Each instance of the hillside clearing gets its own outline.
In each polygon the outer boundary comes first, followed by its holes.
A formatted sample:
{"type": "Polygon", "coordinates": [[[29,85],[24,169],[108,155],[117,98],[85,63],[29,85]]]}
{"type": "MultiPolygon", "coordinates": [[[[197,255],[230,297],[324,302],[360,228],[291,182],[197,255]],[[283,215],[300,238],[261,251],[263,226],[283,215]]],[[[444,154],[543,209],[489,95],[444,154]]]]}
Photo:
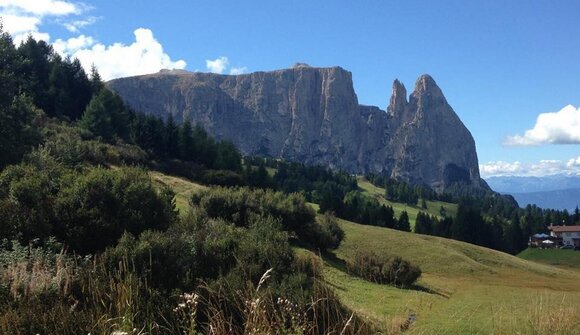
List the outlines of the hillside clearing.
{"type": "Polygon", "coordinates": [[[149,173],[152,179],[157,186],[169,187],[176,193],[175,200],[177,209],[183,214],[188,210],[189,206],[189,200],[193,192],[207,189],[208,187],[203,185],[192,182],[184,178],[169,175],[156,171],[150,171],[149,173]]]}
{"type": "Polygon", "coordinates": [[[441,218],[440,210],[443,206],[448,216],[454,217],[457,212],[457,205],[455,204],[438,201],[426,201],[427,207],[426,209],[422,208],[419,206],[400,203],[390,201],[385,198],[385,189],[374,185],[364,177],[360,176],[357,179],[358,186],[366,195],[376,199],[381,203],[392,207],[397,218],[398,218],[403,211],[407,211],[411,227],[414,227],[417,215],[420,212],[424,212],[437,217],[441,218]]]}

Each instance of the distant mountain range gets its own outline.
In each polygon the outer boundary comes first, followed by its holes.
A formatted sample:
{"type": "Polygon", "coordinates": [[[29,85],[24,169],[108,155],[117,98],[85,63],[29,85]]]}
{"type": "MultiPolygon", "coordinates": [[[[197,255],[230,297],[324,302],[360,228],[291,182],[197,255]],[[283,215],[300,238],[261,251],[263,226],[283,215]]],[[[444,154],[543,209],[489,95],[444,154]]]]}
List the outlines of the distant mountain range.
{"type": "Polygon", "coordinates": [[[539,177],[509,176],[491,177],[485,179],[489,185],[494,191],[512,195],[517,200],[520,207],[524,207],[528,204],[535,204],[543,208],[563,209],[572,210],[577,206],[580,206],[580,176],[559,174],[560,175],[554,175],[539,177]]]}

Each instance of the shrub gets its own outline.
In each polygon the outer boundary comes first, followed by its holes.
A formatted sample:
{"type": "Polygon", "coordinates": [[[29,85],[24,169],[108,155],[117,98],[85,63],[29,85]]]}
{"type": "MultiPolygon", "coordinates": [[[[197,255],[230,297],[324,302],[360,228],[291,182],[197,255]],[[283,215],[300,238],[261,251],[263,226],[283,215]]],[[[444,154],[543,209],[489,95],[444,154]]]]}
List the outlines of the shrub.
{"type": "Polygon", "coordinates": [[[6,168],[0,175],[0,215],[11,219],[0,221],[0,232],[4,238],[17,239],[24,244],[35,238],[44,239],[53,235],[77,252],[84,254],[102,250],[108,246],[113,245],[125,230],[137,235],[147,229],[165,230],[177,217],[173,201],[174,194],[168,189],[156,191],[146,171],[134,168],[124,168],[116,170],[93,168],[82,171],[64,169],[50,157],[43,157],[43,150],[37,155],[31,158],[31,164],[23,164],[6,168]]]}
{"type": "Polygon", "coordinates": [[[245,185],[244,178],[239,174],[235,172],[227,170],[208,170],[203,173],[202,182],[212,185],[223,186],[241,186],[245,185]]]}
{"type": "Polygon", "coordinates": [[[421,273],[420,268],[414,265],[398,256],[380,257],[372,252],[364,252],[360,251],[355,254],[353,261],[347,261],[347,269],[349,273],[369,281],[381,284],[389,284],[406,287],[412,285],[420,277],[421,273]]]}
{"type": "Polygon", "coordinates": [[[306,203],[304,197],[298,194],[292,194],[288,195],[270,190],[242,188],[212,188],[212,189],[193,195],[191,199],[192,205],[206,213],[211,218],[221,218],[241,227],[248,227],[251,214],[257,214],[261,216],[271,216],[275,219],[279,220],[282,230],[295,233],[300,240],[314,247],[323,249],[336,247],[342,239],[340,227],[330,220],[323,220],[323,224],[317,224],[314,210],[306,203]]]}
{"type": "Polygon", "coordinates": [[[173,194],[168,190],[157,192],[146,172],[135,168],[125,168],[114,171],[98,168],[89,170],[86,174],[78,176],[74,175],[66,180],[54,204],[55,212],[61,223],[58,233],[62,234],[67,244],[80,253],[90,253],[101,250],[115,243],[125,230],[133,234],[138,234],[147,229],[165,230],[177,218],[173,202],[173,194]]]}

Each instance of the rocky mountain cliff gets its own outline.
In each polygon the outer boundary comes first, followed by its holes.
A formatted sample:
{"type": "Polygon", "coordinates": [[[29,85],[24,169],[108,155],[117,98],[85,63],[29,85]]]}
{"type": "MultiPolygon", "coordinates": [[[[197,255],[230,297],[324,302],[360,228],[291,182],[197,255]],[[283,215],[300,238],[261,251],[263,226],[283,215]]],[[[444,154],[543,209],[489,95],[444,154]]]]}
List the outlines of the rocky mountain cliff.
{"type": "Polygon", "coordinates": [[[117,79],[108,83],[109,87],[120,95],[130,107],[137,111],[164,117],[172,114],[177,122],[188,119],[201,125],[216,138],[231,140],[244,154],[268,156],[343,169],[355,173],[376,172],[413,183],[428,185],[439,191],[459,180],[476,186],[484,185],[479,178],[478,162],[473,138],[448,103],[434,80],[428,75],[420,76],[408,100],[405,87],[396,79],[387,112],[377,107],[359,105],[353,86],[351,73],[339,67],[315,68],[301,64],[289,69],[232,76],[207,73],[196,73],[165,71],[155,74],[117,79]]]}

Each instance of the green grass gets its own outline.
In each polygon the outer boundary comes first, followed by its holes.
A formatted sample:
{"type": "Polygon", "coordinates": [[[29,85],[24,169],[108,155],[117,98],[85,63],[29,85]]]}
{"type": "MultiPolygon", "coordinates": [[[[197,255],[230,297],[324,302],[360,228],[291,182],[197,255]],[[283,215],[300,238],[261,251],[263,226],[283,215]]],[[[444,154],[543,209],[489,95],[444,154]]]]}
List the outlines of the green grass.
{"type": "Polygon", "coordinates": [[[359,176],[357,180],[359,188],[363,191],[363,193],[378,200],[382,204],[388,205],[392,207],[397,218],[398,218],[403,211],[407,211],[411,227],[414,227],[417,215],[420,212],[424,212],[441,218],[440,209],[442,206],[446,211],[448,216],[454,217],[457,212],[457,205],[455,204],[438,201],[426,201],[427,205],[426,209],[419,206],[406,204],[402,203],[392,202],[388,200],[384,197],[385,193],[385,189],[376,186],[369,182],[366,178],[359,176]]]}
{"type": "Polygon", "coordinates": [[[150,171],[149,173],[152,179],[157,186],[169,186],[176,194],[175,198],[176,206],[181,214],[186,213],[189,208],[189,200],[193,192],[206,189],[209,187],[203,185],[192,182],[184,178],[177,177],[168,175],[155,171],[150,171]]]}
{"type": "MultiPolygon", "coordinates": [[[[539,308],[557,312],[561,315],[570,315],[573,321],[580,320],[580,273],[529,261],[500,252],[453,240],[404,232],[380,227],[366,226],[340,220],[340,224],[346,234],[345,240],[335,252],[336,259],[325,259],[325,278],[336,290],[339,296],[346,305],[385,328],[397,328],[410,312],[417,314],[417,322],[409,332],[413,334],[510,334],[514,333],[529,334],[546,334],[528,320],[536,315],[539,308]],[[336,266],[342,260],[348,260],[358,250],[370,250],[382,255],[398,255],[421,267],[423,274],[418,283],[423,290],[400,289],[389,286],[374,284],[348,275],[341,266],[336,266]]],[[[552,312],[541,312],[546,315],[552,312]]]]}
{"type": "Polygon", "coordinates": [[[569,268],[576,269],[580,270],[580,251],[576,251],[567,249],[549,249],[529,248],[519,253],[518,257],[528,260],[536,262],[569,268]]]}
{"type": "MultiPolygon", "coordinates": [[[[385,334],[398,334],[400,326],[411,312],[418,318],[407,334],[580,334],[580,272],[533,262],[489,249],[453,240],[352,223],[344,220],[338,220],[347,237],[331,257],[324,257],[324,279],[333,287],[344,304],[383,329],[385,334]],[[357,250],[369,250],[381,255],[398,255],[421,267],[423,274],[417,283],[421,289],[402,289],[390,286],[374,284],[352,276],[345,272],[342,262],[353,257],[357,250]]],[[[187,207],[190,193],[207,187],[183,179],[151,171],[152,179],[159,185],[167,185],[175,189],[178,208],[183,211],[187,207]]],[[[359,185],[367,194],[380,198],[399,212],[404,209],[405,205],[388,202],[382,196],[384,191],[359,178],[359,185]]],[[[457,209],[454,204],[428,202],[428,212],[436,216],[442,204],[452,216],[457,209]]],[[[415,215],[421,208],[406,206],[410,216],[415,215]]],[[[310,204],[317,210],[317,204],[310,204]]],[[[299,252],[309,252],[300,248],[299,252]]]]}

